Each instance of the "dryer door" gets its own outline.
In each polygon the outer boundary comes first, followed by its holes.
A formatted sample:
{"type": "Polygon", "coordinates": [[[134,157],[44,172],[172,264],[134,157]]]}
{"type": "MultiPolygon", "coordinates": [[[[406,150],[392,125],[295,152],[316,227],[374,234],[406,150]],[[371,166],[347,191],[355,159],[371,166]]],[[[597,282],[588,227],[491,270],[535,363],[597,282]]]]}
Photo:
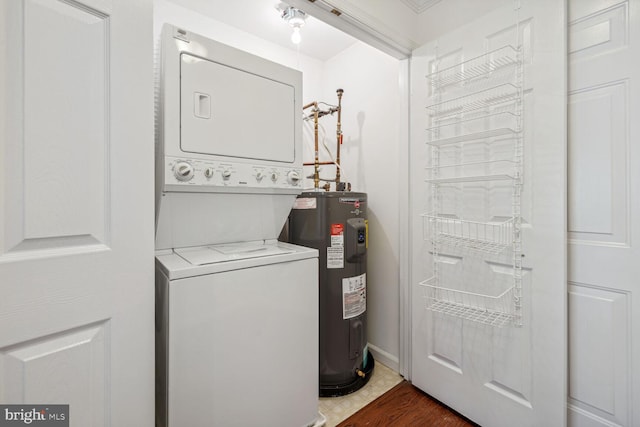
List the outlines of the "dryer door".
{"type": "Polygon", "coordinates": [[[302,113],[295,108],[295,89],[291,85],[212,61],[200,58],[187,53],[181,53],[181,151],[193,153],[216,155],[234,158],[264,160],[291,163],[295,160],[295,117],[302,113]]]}

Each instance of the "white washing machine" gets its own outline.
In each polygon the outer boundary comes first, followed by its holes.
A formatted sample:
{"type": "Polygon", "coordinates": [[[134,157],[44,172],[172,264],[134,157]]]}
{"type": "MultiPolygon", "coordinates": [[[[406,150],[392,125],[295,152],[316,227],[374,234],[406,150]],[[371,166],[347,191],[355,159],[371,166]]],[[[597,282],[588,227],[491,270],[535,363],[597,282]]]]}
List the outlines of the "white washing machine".
{"type": "Polygon", "coordinates": [[[162,31],[157,112],[156,179],[156,425],[161,427],[238,426],[302,427],[321,424],[322,417],[318,413],[318,251],[276,241],[300,188],[299,181],[302,173],[301,122],[302,112],[301,73],[167,24],[162,31]]]}
{"type": "Polygon", "coordinates": [[[156,348],[162,370],[158,376],[158,424],[174,426],[275,426],[300,426],[315,425],[318,415],[318,337],[318,302],[317,281],[312,273],[319,267],[315,250],[277,242],[263,244],[221,245],[170,251],[156,256],[157,330],[156,348]]]}

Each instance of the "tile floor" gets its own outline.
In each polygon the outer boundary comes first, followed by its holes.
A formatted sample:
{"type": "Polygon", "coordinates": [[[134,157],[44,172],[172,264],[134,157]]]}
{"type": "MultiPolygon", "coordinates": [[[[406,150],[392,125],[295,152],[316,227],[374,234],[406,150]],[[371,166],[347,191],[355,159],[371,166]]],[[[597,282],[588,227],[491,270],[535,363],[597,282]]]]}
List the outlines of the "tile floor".
{"type": "Polygon", "coordinates": [[[376,360],[374,371],[371,378],[366,385],[359,390],[345,396],[319,399],[319,411],[326,417],[327,421],[325,427],[334,427],[341,422],[392,388],[397,384],[401,382],[403,378],[397,373],[376,360]]]}

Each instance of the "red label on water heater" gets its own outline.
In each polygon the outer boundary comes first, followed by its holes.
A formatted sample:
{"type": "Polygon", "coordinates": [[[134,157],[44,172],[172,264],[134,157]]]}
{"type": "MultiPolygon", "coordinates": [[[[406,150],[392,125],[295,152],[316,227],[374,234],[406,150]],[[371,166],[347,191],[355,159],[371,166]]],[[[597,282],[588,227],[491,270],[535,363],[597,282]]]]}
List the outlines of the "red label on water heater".
{"type": "Polygon", "coordinates": [[[344,268],[344,224],[338,223],[330,225],[330,246],[327,247],[327,269],[340,269],[344,268]]]}

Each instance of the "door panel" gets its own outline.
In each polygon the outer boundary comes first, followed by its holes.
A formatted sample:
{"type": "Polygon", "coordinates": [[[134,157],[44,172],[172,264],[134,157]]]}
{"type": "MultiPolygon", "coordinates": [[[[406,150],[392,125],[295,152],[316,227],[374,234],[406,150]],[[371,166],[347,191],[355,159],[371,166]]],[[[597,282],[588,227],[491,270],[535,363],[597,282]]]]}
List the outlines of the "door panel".
{"type": "Polygon", "coordinates": [[[131,2],[124,0],[14,0],[0,4],[0,402],[18,404],[70,404],[71,426],[153,425],[153,152],[152,12],[150,0],[131,2]]]}
{"type": "Polygon", "coordinates": [[[628,246],[629,242],[628,212],[629,204],[627,187],[628,173],[626,161],[628,154],[627,122],[626,115],[627,106],[628,82],[620,80],[598,86],[572,91],[569,97],[569,168],[568,173],[570,188],[568,203],[570,207],[568,221],[569,238],[574,241],[595,242],[617,246],[628,246]]]}
{"type": "Polygon", "coordinates": [[[108,333],[108,322],[97,324],[16,345],[2,350],[0,366],[4,369],[0,375],[6,387],[2,402],[58,402],[62,399],[73,408],[71,419],[74,425],[86,426],[103,425],[111,409],[105,392],[107,379],[109,374],[105,356],[109,352],[108,343],[105,339],[108,333]]]}
{"type": "Polygon", "coordinates": [[[628,413],[630,409],[628,391],[631,385],[631,375],[630,356],[628,348],[630,331],[629,324],[629,293],[596,288],[583,284],[569,282],[569,306],[571,327],[569,343],[570,353],[569,380],[570,425],[589,425],[583,417],[592,414],[601,419],[599,425],[608,425],[604,420],[621,425],[634,425],[629,422],[628,413]]]}
{"type": "Polygon", "coordinates": [[[640,360],[640,343],[632,338],[637,336],[640,314],[631,308],[640,304],[640,274],[638,242],[640,238],[640,152],[637,142],[640,137],[640,127],[636,118],[640,109],[640,67],[639,54],[640,0],[618,1],[570,0],[569,5],[569,38],[568,171],[569,305],[569,425],[574,426],[635,426],[640,419],[640,375],[636,360],[640,360]]]}
{"type": "MultiPolygon", "coordinates": [[[[412,364],[411,379],[415,385],[481,425],[500,426],[564,425],[566,421],[566,303],[566,196],[563,190],[566,180],[566,86],[564,78],[566,69],[565,8],[561,1],[504,1],[504,6],[414,51],[411,67],[411,209],[413,214],[412,265],[412,364]],[[441,183],[436,197],[425,182],[425,166],[434,161],[435,154],[426,144],[425,128],[431,126],[424,109],[438,93],[431,93],[425,76],[436,67],[440,70],[502,47],[522,44],[523,78],[523,176],[520,208],[522,221],[522,268],[517,270],[511,247],[502,252],[481,254],[468,248],[439,246],[434,258],[428,230],[424,230],[420,214],[430,212],[435,196],[445,218],[500,222],[512,216],[513,185],[508,181],[479,181],[461,184],[441,183]],[[483,307],[499,308],[502,304],[520,301],[522,326],[497,327],[427,310],[420,283],[436,271],[444,283],[457,283],[457,290],[481,294],[483,307]],[[486,299],[509,290],[517,274],[521,274],[521,297],[486,299]]],[[[440,148],[437,161],[452,164],[466,164],[499,159],[512,154],[514,145],[509,136],[499,133],[440,148]]],[[[508,120],[499,116],[502,111],[497,107],[484,122],[495,121],[488,127],[501,129],[508,120]]],[[[492,88],[489,72],[468,84],[492,88]]],[[[506,173],[486,167],[482,172],[489,175],[506,173]]],[[[460,74],[473,73],[473,68],[461,66],[460,74]]],[[[474,296],[465,294],[465,305],[472,305],[474,296]]],[[[465,112],[457,119],[466,120],[465,112]]]]}
{"type": "MultiPolygon", "coordinates": [[[[94,10],[81,9],[74,5],[57,2],[31,0],[25,3],[24,16],[24,123],[24,150],[23,167],[24,187],[15,189],[24,193],[24,237],[34,243],[42,239],[66,239],[91,235],[96,241],[104,242],[106,225],[104,215],[108,208],[105,204],[105,177],[109,139],[106,127],[108,104],[108,78],[109,56],[107,40],[110,25],[106,16],[94,10]],[[83,62],[74,67],[67,66],[77,61],[78,56],[83,58],[83,62]],[[42,31],[43,21],[50,27],[47,32],[42,31]]],[[[68,245],[59,241],[58,248],[68,245]]]]}
{"type": "Polygon", "coordinates": [[[106,124],[108,108],[108,73],[109,56],[107,39],[110,23],[102,13],[60,2],[28,0],[22,9],[16,6],[7,14],[7,18],[23,23],[22,31],[12,34],[9,40],[16,49],[15,59],[7,63],[15,88],[10,91],[8,101],[10,118],[7,122],[9,136],[5,150],[8,178],[12,179],[6,187],[5,215],[8,225],[1,253],[14,255],[18,259],[23,256],[38,257],[37,251],[45,250],[49,254],[75,247],[105,243],[108,226],[105,215],[108,211],[107,182],[109,139],[106,124]],[[42,22],[47,22],[48,30],[43,32],[42,22]],[[80,65],[77,57],[85,59],[80,65]]]}

